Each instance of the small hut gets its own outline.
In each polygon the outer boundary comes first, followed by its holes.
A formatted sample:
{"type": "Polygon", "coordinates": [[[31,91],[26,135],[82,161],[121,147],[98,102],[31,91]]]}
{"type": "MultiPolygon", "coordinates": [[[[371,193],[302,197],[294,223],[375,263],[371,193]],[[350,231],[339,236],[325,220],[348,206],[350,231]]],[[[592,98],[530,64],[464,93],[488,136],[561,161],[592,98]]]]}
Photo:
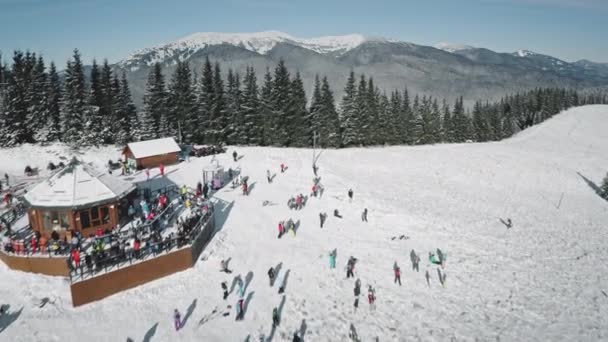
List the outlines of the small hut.
{"type": "Polygon", "coordinates": [[[54,230],[62,237],[69,231],[79,231],[85,236],[95,233],[98,228],[111,230],[117,227],[123,217],[127,216],[128,207],[131,199],[136,196],[135,186],[96,169],[92,166],[74,159],[69,164],[46,180],[32,187],[24,196],[25,201],[28,208],[28,216],[31,228],[48,238],[54,230]]]}
{"type": "Polygon", "coordinates": [[[133,159],[137,169],[157,167],[162,164],[167,165],[174,164],[178,162],[181,149],[173,138],[163,138],[161,139],[157,139],[130,143],[123,149],[124,161],[128,162],[133,159]]]}
{"type": "Polygon", "coordinates": [[[211,188],[215,190],[219,189],[223,186],[224,176],[224,170],[223,166],[221,166],[217,160],[213,159],[208,165],[203,168],[203,183],[207,184],[211,184],[211,188]]]}

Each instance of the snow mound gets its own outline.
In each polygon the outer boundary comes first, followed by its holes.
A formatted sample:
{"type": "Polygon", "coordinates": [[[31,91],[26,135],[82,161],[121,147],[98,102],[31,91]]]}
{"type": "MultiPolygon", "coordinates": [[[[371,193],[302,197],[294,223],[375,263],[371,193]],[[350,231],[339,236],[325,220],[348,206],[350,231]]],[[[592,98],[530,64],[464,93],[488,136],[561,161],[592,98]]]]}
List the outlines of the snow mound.
{"type": "MultiPolygon", "coordinates": [[[[608,251],[605,247],[608,203],[595,194],[589,186],[602,180],[608,166],[608,106],[587,106],[566,111],[505,141],[475,144],[324,150],[317,163],[325,191],[322,198],[310,197],[302,210],[292,212],[285,203],[296,194],[310,195],[312,180],[312,150],[237,146],[241,160],[234,162],[231,155],[234,148],[214,157],[220,164],[249,176],[250,196],[229,188],[217,192],[215,200],[231,204],[217,216],[218,230],[194,268],[73,310],[67,283],[63,280],[10,271],[0,262],[0,296],[16,316],[1,333],[6,341],[59,341],[149,339],[161,341],[257,341],[274,333],[274,341],[290,340],[295,330],[303,333],[305,341],[348,341],[349,326],[353,325],[362,341],[447,341],[498,340],[509,341],[600,341],[608,337],[608,278],[608,251]],[[236,289],[223,301],[220,283],[226,281],[229,289],[237,275],[250,281],[244,294],[247,305],[244,320],[235,322],[236,289]],[[345,266],[350,255],[356,257],[355,278],[361,279],[362,291],[358,310],[354,312],[353,279],[346,279],[345,266]],[[296,234],[277,238],[277,223],[288,218],[300,223],[296,234]],[[448,254],[444,269],[428,263],[428,253],[438,248],[448,254]],[[173,331],[172,313],[176,307],[187,320],[179,332],[173,331]],[[370,309],[366,299],[368,284],[376,288],[376,309],[370,309]],[[421,256],[420,272],[413,271],[409,262],[412,248],[421,256]],[[393,283],[393,262],[400,264],[403,286],[393,283]],[[280,269],[276,283],[271,288],[266,272],[272,267],[280,269]],[[337,248],[337,268],[329,270],[328,253],[337,248]],[[219,272],[220,260],[230,259],[231,275],[219,272]],[[272,310],[280,309],[280,325],[272,331],[272,310]],[[329,213],[323,229],[319,227],[319,212],[329,213]],[[38,309],[41,297],[49,297],[53,303],[38,309]],[[439,284],[438,271],[447,275],[445,288],[439,284]],[[498,219],[511,219],[514,225],[508,230],[498,219]],[[270,185],[266,179],[266,170],[277,174],[270,185]],[[362,209],[368,208],[368,222],[361,222],[362,209]],[[285,278],[285,297],[276,293],[285,278]],[[349,187],[355,192],[351,203],[346,195],[349,187]],[[336,208],[344,216],[340,219],[331,215],[336,208]],[[285,173],[278,171],[281,162],[289,167],[285,173]]],[[[167,177],[175,183],[195,186],[211,156],[170,167],[167,177]]]]}

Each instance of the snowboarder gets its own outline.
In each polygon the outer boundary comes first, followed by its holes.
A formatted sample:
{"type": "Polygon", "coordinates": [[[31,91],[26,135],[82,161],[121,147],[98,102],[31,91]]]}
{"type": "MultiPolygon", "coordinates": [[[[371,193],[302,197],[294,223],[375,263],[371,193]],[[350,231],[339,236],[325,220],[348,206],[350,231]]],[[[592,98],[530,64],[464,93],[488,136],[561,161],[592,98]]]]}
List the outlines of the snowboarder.
{"type": "Polygon", "coordinates": [[[226,300],[229,294],[228,292],[227,283],[222,281],[221,286],[223,290],[223,299],[226,300]]]}
{"type": "Polygon", "coordinates": [[[427,286],[430,287],[430,275],[428,269],[427,269],[425,273],[426,283],[427,281],[427,286]]]}
{"type": "Polygon", "coordinates": [[[342,218],[342,217],[339,213],[338,209],[335,209],[334,212],[334,216],[338,218],[342,218]]]}
{"type": "Polygon", "coordinates": [[[164,173],[165,169],[164,164],[161,163],[159,166],[160,174],[161,177],[164,177],[164,173]]]}
{"type": "Polygon", "coordinates": [[[419,270],[419,263],[420,259],[413,249],[412,249],[410,253],[410,257],[412,265],[412,269],[418,272],[419,270]]]}
{"type": "Polygon", "coordinates": [[[363,222],[367,222],[367,213],[368,211],[366,207],[362,213],[361,218],[363,222]]]}
{"type": "Polygon", "coordinates": [[[233,154],[232,154],[234,162],[238,161],[237,160],[237,157],[238,155],[236,151],[233,151],[233,154]]]}
{"type": "Polygon", "coordinates": [[[394,274],[395,277],[394,282],[396,283],[398,282],[401,287],[400,270],[400,269],[396,261],[395,262],[393,266],[394,274]]]}
{"type": "Polygon", "coordinates": [[[352,202],[353,196],[353,191],[354,190],[350,189],[348,191],[349,202],[352,202]]]}
{"type": "Polygon", "coordinates": [[[327,214],[325,213],[319,213],[320,223],[320,228],[323,228],[324,223],[327,217],[327,214]]]}
{"type": "Polygon", "coordinates": [[[273,323],[273,327],[274,327],[278,326],[280,322],[279,323],[279,318],[278,309],[275,307],[273,310],[272,317],[273,323]]]}
{"type": "Polygon", "coordinates": [[[441,263],[435,256],[435,254],[431,252],[429,252],[429,261],[433,264],[435,264],[440,265],[441,263]]]}
{"type": "Polygon", "coordinates": [[[335,269],[337,253],[337,249],[334,249],[334,250],[330,252],[329,257],[329,265],[330,269],[335,269]]]}
{"type": "Polygon", "coordinates": [[[175,308],[174,313],[174,326],[176,331],[178,331],[181,327],[181,315],[177,308],[176,310],[175,308]]]}
{"type": "Polygon", "coordinates": [[[267,178],[269,185],[272,181],[271,174],[269,170],[267,170],[267,178]]]}
{"type": "Polygon", "coordinates": [[[274,282],[275,274],[274,269],[272,266],[268,271],[268,274],[271,288],[274,282]]]}

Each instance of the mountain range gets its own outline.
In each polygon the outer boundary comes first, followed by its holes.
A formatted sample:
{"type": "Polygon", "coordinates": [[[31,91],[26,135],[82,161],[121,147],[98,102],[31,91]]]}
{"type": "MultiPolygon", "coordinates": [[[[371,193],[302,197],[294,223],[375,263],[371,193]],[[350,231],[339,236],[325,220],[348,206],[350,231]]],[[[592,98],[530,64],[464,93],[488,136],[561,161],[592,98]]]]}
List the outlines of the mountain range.
{"type": "Polygon", "coordinates": [[[139,50],[114,65],[116,69],[126,72],[131,84],[135,103],[140,104],[144,92],[146,79],[151,66],[157,62],[161,63],[167,76],[171,75],[178,61],[188,61],[192,69],[200,74],[205,58],[220,62],[226,75],[228,67],[243,74],[246,66],[252,66],[256,71],[260,81],[267,68],[273,69],[282,58],[291,72],[300,72],[308,97],[312,92],[312,84],[316,74],[327,76],[337,99],[341,97],[348,74],[351,70],[374,78],[374,82],[383,92],[407,88],[410,94],[418,93],[446,99],[450,102],[462,95],[468,103],[477,100],[493,100],[506,94],[538,87],[566,87],[580,89],[608,89],[608,63],[597,63],[585,60],[570,63],[557,58],[522,49],[512,53],[502,53],[466,45],[440,43],[433,47],[377,37],[367,37],[358,34],[302,39],[277,31],[266,31],[254,33],[196,33],[169,43],[139,50]]]}

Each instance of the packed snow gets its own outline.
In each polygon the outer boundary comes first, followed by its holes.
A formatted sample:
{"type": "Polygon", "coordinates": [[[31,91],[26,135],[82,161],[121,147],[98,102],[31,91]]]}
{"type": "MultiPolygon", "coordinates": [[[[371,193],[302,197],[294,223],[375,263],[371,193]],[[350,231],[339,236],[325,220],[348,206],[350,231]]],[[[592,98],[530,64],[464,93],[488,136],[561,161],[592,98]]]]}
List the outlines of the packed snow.
{"type": "MultiPolygon", "coordinates": [[[[288,341],[297,330],[305,341],[347,341],[351,324],[362,341],[473,341],[596,341],[608,339],[608,257],[607,242],[608,203],[595,194],[592,187],[603,179],[608,163],[608,106],[587,106],[562,113],[503,142],[384,148],[358,148],[323,151],[318,160],[318,172],[325,189],[322,198],[311,197],[301,211],[288,210],[286,200],[300,193],[311,195],[313,151],[309,149],[235,148],[243,158],[234,163],[231,152],[214,157],[227,168],[240,168],[249,179],[250,196],[229,188],[217,192],[215,197],[233,204],[219,217],[217,233],[194,268],[75,309],[71,305],[67,280],[12,271],[0,262],[0,297],[12,315],[0,318],[0,338],[9,341],[123,341],[129,337],[136,341],[256,341],[263,334],[267,341],[271,331],[273,307],[280,307],[280,322],[273,341],[288,341]],[[243,321],[235,321],[236,289],[223,301],[220,282],[227,281],[229,289],[235,276],[252,279],[245,292],[246,310],[243,321]],[[350,255],[356,257],[355,278],[361,279],[362,291],[358,312],[354,311],[353,279],[346,279],[345,266],[350,255]],[[428,253],[440,247],[447,255],[445,288],[438,283],[437,266],[429,264],[428,253]],[[277,239],[277,223],[288,218],[301,222],[296,234],[277,239]],[[412,271],[409,257],[412,248],[422,257],[420,272],[412,271]],[[376,289],[376,309],[371,311],[366,299],[368,284],[376,289]],[[279,280],[270,288],[267,270],[280,264],[279,280]],[[183,328],[176,332],[172,322],[174,308],[182,313],[183,328]],[[401,266],[403,287],[393,282],[393,262],[401,266]],[[337,269],[329,270],[328,253],[337,248],[337,269]],[[220,272],[220,261],[228,258],[232,275],[220,272]],[[282,277],[288,277],[284,296],[277,293],[282,277]],[[319,212],[329,213],[324,227],[319,229],[319,212]],[[266,169],[277,174],[271,184],[266,181],[266,169]],[[368,222],[360,221],[363,208],[369,209],[368,222]],[[346,195],[349,187],[355,192],[351,203],[346,195]],[[37,305],[46,296],[51,301],[43,307],[37,305]],[[283,174],[278,169],[282,162],[289,168],[283,174]],[[512,219],[511,229],[499,221],[512,219]],[[430,273],[430,287],[425,280],[425,271],[430,273]],[[332,216],[337,208],[343,219],[332,216]],[[230,304],[229,316],[222,316],[230,304]]],[[[192,159],[167,170],[168,179],[194,187],[212,157],[192,159]]],[[[20,171],[33,157],[12,150],[2,150],[1,170],[8,166],[20,171]]],[[[108,159],[87,151],[88,158],[108,159]]],[[[56,158],[37,154],[41,160],[56,158]]]]}

